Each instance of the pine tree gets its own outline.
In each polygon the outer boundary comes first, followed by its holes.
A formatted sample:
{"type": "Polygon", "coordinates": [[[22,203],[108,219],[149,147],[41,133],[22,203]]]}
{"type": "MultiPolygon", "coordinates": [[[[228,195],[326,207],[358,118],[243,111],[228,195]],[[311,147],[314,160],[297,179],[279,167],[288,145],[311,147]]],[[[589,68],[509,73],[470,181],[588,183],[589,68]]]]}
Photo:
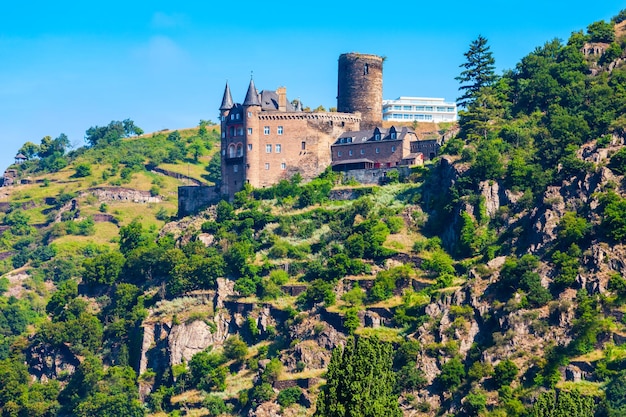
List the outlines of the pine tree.
{"type": "Polygon", "coordinates": [[[382,342],[377,339],[358,338],[349,340],[342,352],[339,347],[333,351],[327,374],[327,383],[323,388],[318,398],[315,416],[320,417],[345,417],[349,416],[370,417],[398,417],[402,415],[398,403],[398,396],[393,393],[395,385],[395,375],[392,370],[393,350],[390,344],[382,342]]]}
{"type": "Polygon", "coordinates": [[[494,72],[495,66],[495,61],[487,43],[487,39],[479,35],[477,39],[471,42],[469,50],[464,55],[467,61],[459,66],[464,69],[459,76],[455,78],[461,83],[459,89],[463,94],[457,100],[458,107],[467,107],[476,100],[479,91],[484,87],[490,86],[498,79],[494,72]]]}

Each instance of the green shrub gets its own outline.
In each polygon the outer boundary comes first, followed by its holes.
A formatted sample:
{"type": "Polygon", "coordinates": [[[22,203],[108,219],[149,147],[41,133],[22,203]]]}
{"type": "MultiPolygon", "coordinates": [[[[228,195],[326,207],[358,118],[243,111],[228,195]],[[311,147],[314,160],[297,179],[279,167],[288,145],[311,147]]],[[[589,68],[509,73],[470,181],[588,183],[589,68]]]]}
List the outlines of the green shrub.
{"type": "Polygon", "coordinates": [[[302,395],[302,390],[298,387],[289,387],[279,392],[277,399],[277,402],[283,407],[287,407],[291,405],[299,402],[302,395]]]}

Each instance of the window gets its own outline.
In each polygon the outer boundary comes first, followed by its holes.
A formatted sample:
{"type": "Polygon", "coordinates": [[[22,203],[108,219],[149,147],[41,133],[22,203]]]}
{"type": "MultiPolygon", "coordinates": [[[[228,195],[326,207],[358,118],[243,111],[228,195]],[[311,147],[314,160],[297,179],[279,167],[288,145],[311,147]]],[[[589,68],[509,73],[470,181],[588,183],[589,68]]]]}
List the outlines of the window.
{"type": "Polygon", "coordinates": [[[221,137],[224,138],[225,138],[226,135],[225,132],[222,131],[221,133],[221,137]]]}
{"type": "Polygon", "coordinates": [[[427,111],[433,111],[433,107],[431,106],[426,106],[425,109],[427,111]]]}
{"type": "Polygon", "coordinates": [[[234,144],[230,144],[228,148],[228,156],[229,158],[233,158],[236,157],[236,148],[234,144]]]}
{"type": "Polygon", "coordinates": [[[394,105],[393,108],[395,110],[400,110],[403,108],[399,105],[394,105]]]}
{"type": "Polygon", "coordinates": [[[230,116],[231,120],[235,120],[235,114],[231,114],[231,116],[230,114],[231,118],[230,116]]]}
{"type": "Polygon", "coordinates": [[[283,133],[283,126],[278,126],[277,129],[277,133],[278,135],[282,135],[283,133]]]}
{"type": "Polygon", "coordinates": [[[252,135],[253,132],[252,128],[247,128],[247,131],[248,135],[252,135]]]}
{"type": "Polygon", "coordinates": [[[353,150],[349,150],[349,156],[352,156],[353,154],[353,150]]]}
{"type": "Polygon", "coordinates": [[[235,129],[234,127],[230,127],[229,132],[229,133],[231,137],[235,136],[235,129]]]}
{"type": "Polygon", "coordinates": [[[286,163],[282,162],[284,163],[281,163],[281,168],[282,170],[286,170],[286,163]]]}
{"type": "Polygon", "coordinates": [[[340,157],[342,156],[342,151],[340,150],[337,152],[337,156],[340,157]]]}
{"type": "Polygon", "coordinates": [[[236,116],[235,119],[238,120],[240,119],[240,114],[238,113],[234,116],[236,116]]]}
{"type": "Polygon", "coordinates": [[[266,144],[266,153],[271,153],[272,151],[272,145],[270,144],[266,144]]]}
{"type": "Polygon", "coordinates": [[[302,150],[306,150],[306,143],[307,142],[303,141],[301,143],[301,148],[302,150]]]}
{"type": "Polygon", "coordinates": [[[410,111],[412,110],[412,106],[409,106],[405,105],[404,107],[403,105],[403,110],[410,111]]]}
{"type": "Polygon", "coordinates": [[[379,133],[375,134],[374,140],[375,139],[377,141],[381,140],[381,137],[380,133],[379,133]]]}
{"type": "Polygon", "coordinates": [[[410,119],[410,116],[412,116],[408,114],[404,114],[403,117],[405,119],[410,119]]]}
{"type": "Polygon", "coordinates": [[[396,151],[396,147],[394,146],[393,145],[391,149],[393,153],[394,152],[396,151]]]}
{"type": "Polygon", "coordinates": [[[378,148],[375,148],[375,153],[378,154],[380,153],[380,148],[376,147],[378,148]]]}
{"type": "Polygon", "coordinates": [[[364,75],[367,75],[369,71],[369,66],[366,62],[364,65],[364,75]]]}
{"type": "Polygon", "coordinates": [[[251,151],[252,149],[252,144],[248,144],[247,147],[248,151],[251,151]]]}
{"type": "Polygon", "coordinates": [[[247,112],[247,116],[250,117],[252,116],[252,113],[251,112],[247,112]]]}
{"type": "Polygon", "coordinates": [[[390,137],[392,139],[397,139],[397,132],[391,132],[390,137]]]}
{"type": "Polygon", "coordinates": [[[237,135],[239,136],[243,136],[243,127],[239,127],[238,130],[237,135]]]}
{"type": "Polygon", "coordinates": [[[265,163],[265,169],[268,170],[270,169],[270,164],[269,163],[265,163]]]}
{"type": "Polygon", "coordinates": [[[239,157],[242,157],[243,155],[243,145],[244,144],[241,143],[237,144],[236,153],[237,155],[235,156],[239,157]]]}
{"type": "Polygon", "coordinates": [[[275,147],[275,152],[277,153],[281,153],[281,144],[276,144],[275,147]]]}
{"type": "Polygon", "coordinates": [[[360,152],[361,155],[364,155],[365,154],[365,150],[363,149],[361,149],[360,152]]]}
{"type": "Polygon", "coordinates": [[[238,165],[233,165],[233,172],[236,173],[238,172],[238,165]]]}
{"type": "Polygon", "coordinates": [[[268,126],[264,126],[264,135],[269,135],[270,133],[270,127],[268,126]]]}

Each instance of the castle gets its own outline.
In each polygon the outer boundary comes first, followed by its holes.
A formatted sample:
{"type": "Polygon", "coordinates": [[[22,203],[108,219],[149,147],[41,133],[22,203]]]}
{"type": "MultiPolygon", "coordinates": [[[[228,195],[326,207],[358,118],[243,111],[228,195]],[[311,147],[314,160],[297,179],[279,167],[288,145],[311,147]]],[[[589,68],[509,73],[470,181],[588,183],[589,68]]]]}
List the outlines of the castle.
{"type": "Polygon", "coordinates": [[[283,86],[275,91],[258,91],[251,79],[243,104],[234,102],[227,82],[220,107],[221,137],[221,165],[222,175],[221,194],[232,198],[247,182],[256,188],[270,186],[299,173],[305,181],[315,178],[329,166],[336,170],[343,170],[391,167],[420,163],[423,158],[415,132],[409,128],[396,129],[393,125],[390,129],[382,129],[382,83],[383,57],[369,54],[347,53],[339,56],[337,112],[304,112],[299,101],[294,105],[287,98],[286,90],[283,86]]]}

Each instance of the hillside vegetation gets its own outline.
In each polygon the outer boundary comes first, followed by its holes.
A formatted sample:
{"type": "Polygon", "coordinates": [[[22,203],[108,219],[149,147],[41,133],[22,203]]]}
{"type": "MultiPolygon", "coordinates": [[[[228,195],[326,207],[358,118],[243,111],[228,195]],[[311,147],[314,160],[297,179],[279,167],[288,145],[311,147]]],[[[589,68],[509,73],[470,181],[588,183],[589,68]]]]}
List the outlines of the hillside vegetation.
{"type": "Polygon", "coordinates": [[[405,177],[392,174],[379,186],[352,185],[330,170],[306,184],[297,176],[265,189],[244,188],[231,202],[222,201],[191,217],[175,218],[178,185],[219,182],[218,130],[207,121],[189,130],[145,134],[129,120],[87,130],[87,146],[68,152],[66,138],[44,138],[39,145],[27,143],[20,150],[29,160],[13,167],[23,184],[2,188],[8,202],[1,217],[0,263],[0,410],[2,415],[153,416],[175,415],[322,416],[622,416],[626,414],[626,250],[626,146],[625,11],[609,22],[596,22],[563,42],[552,40],[525,56],[515,67],[498,77],[486,38],[479,37],[471,43],[459,78],[463,103],[457,136],[447,141],[439,158],[405,177]]]}

